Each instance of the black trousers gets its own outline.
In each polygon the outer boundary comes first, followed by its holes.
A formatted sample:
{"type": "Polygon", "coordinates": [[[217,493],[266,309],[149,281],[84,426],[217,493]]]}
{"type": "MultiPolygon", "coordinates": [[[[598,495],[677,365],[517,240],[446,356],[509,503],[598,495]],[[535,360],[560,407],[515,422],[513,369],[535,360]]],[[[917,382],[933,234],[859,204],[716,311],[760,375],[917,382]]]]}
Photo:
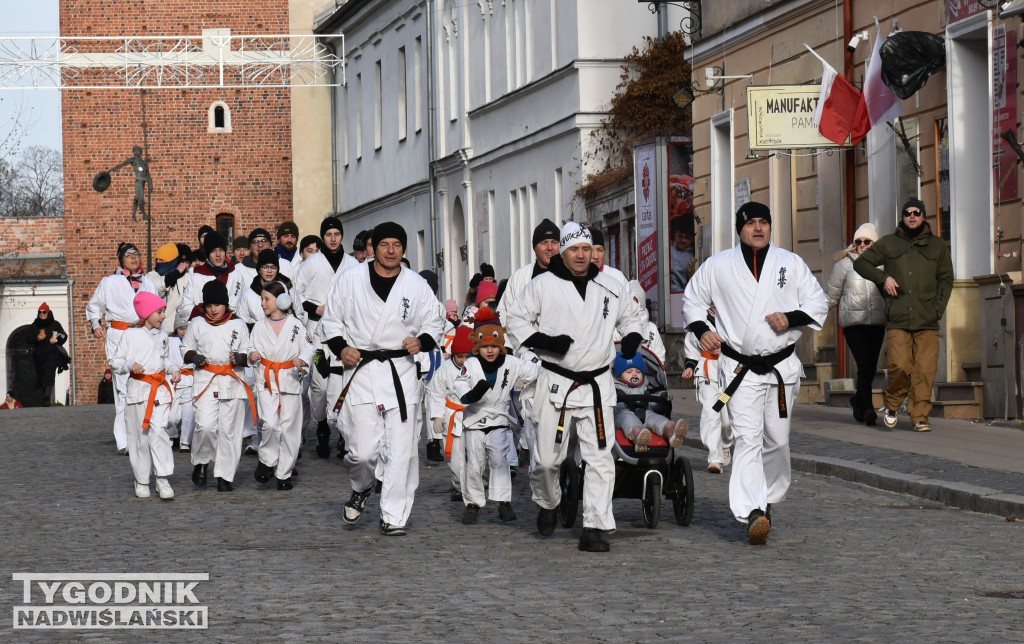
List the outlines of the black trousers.
{"type": "Polygon", "coordinates": [[[885,336],[886,330],[884,326],[866,325],[852,325],[844,328],[845,338],[857,365],[856,391],[855,396],[861,403],[864,409],[872,409],[872,384],[877,367],[880,352],[885,336]]]}

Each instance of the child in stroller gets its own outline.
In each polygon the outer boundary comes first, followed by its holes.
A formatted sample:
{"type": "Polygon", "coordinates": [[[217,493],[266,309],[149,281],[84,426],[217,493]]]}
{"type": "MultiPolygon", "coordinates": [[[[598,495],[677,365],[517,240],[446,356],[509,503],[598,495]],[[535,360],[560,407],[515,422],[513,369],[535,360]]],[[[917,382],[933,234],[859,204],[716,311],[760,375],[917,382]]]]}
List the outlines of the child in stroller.
{"type": "MultiPolygon", "coordinates": [[[[667,392],[663,386],[659,395],[654,395],[646,376],[647,366],[643,354],[639,352],[631,359],[626,360],[619,351],[613,364],[617,399],[614,415],[615,426],[622,431],[633,444],[637,453],[647,452],[655,436],[662,438],[673,448],[682,447],[689,426],[684,420],[672,421],[663,414],[668,409],[667,392]]],[[[659,446],[664,444],[659,440],[654,443],[659,446]]]]}

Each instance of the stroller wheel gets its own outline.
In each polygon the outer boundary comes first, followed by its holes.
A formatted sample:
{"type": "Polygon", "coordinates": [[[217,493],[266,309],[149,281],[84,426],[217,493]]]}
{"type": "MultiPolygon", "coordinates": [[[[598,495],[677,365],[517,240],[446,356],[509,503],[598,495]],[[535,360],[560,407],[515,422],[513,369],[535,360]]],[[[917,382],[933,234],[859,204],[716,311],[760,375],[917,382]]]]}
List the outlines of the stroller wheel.
{"type": "Polygon", "coordinates": [[[675,490],[673,502],[673,508],[677,524],[681,526],[688,526],[692,520],[694,498],[693,477],[691,465],[685,457],[680,456],[673,465],[672,479],[671,483],[675,490]]]}
{"type": "Polygon", "coordinates": [[[645,497],[642,501],[643,513],[645,524],[650,529],[656,528],[660,520],[661,497],[662,491],[662,481],[660,476],[649,476],[645,485],[644,493],[645,497]]]}
{"type": "Polygon", "coordinates": [[[576,463],[574,458],[569,457],[562,464],[559,475],[561,492],[561,500],[558,507],[560,521],[563,527],[569,528],[573,527],[578,513],[579,505],[582,494],[582,472],[580,466],[576,463]]]}

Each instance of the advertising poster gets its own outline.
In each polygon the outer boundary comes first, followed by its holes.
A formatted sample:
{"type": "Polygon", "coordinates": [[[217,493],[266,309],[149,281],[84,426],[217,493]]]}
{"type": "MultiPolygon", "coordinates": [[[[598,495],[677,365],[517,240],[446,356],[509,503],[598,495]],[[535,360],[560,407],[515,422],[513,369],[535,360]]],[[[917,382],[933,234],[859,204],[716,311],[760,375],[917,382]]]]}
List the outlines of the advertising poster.
{"type": "Polygon", "coordinates": [[[696,269],[697,258],[695,246],[695,219],[693,205],[693,148],[690,142],[669,142],[667,149],[667,170],[668,204],[667,222],[669,255],[669,305],[667,309],[669,313],[670,326],[680,330],[683,326],[682,309],[682,294],[690,277],[696,269]]]}
{"type": "Polygon", "coordinates": [[[634,170],[636,214],[637,220],[636,226],[638,250],[637,255],[638,280],[652,303],[652,321],[658,326],[659,297],[658,290],[657,202],[656,146],[652,143],[634,147],[634,170]]]}
{"type": "Polygon", "coordinates": [[[994,153],[993,166],[995,195],[998,202],[1018,199],[1017,160],[1013,147],[1002,136],[1003,132],[1016,130],[1017,93],[1016,72],[1017,46],[1012,37],[1008,37],[1004,23],[993,28],[993,147],[994,153]]]}

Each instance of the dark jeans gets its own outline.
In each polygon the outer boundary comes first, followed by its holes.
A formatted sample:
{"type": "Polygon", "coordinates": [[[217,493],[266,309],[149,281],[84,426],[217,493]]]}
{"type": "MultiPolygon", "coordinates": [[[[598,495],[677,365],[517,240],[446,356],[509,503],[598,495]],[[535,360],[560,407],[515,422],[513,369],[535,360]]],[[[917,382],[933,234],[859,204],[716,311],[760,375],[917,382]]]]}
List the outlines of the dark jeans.
{"type": "Polygon", "coordinates": [[[878,359],[886,330],[884,326],[862,325],[844,327],[845,338],[857,365],[856,391],[855,396],[861,403],[865,410],[873,408],[872,397],[872,383],[877,369],[878,359]]]}

